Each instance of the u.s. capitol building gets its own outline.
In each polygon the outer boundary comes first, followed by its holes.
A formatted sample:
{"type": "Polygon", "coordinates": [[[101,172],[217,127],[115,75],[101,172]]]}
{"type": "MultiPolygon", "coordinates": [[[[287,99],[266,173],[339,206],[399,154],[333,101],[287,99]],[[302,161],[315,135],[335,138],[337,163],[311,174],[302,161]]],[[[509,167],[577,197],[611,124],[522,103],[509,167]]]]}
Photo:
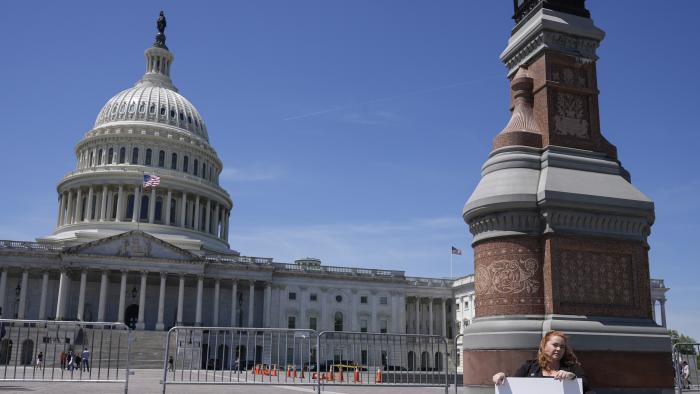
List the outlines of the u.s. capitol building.
{"type": "MultiPolygon", "coordinates": [[[[206,124],[195,106],[179,93],[169,76],[174,57],[165,44],[165,37],[161,32],[153,45],[145,51],[146,73],[134,86],[116,94],[102,108],[93,127],[76,146],[77,167],[59,180],[56,225],[54,232],[33,242],[0,240],[0,313],[3,318],[123,322],[137,330],[162,331],[176,325],[302,328],[343,331],[436,334],[452,340],[474,317],[474,277],[447,279],[409,277],[402,271],[329,266],[312,257],[285,264],[265,258],[243,256],[228,246],[229,220],[234,202],[218,182],[223,165],[209,139],[206,124]],[[143,189],[144,174],[160,177],[157,186],[143,189]]],[[[652,280],[652,298],[661,303],[662,313],[665,299],[663,281],[652,280]]]]}

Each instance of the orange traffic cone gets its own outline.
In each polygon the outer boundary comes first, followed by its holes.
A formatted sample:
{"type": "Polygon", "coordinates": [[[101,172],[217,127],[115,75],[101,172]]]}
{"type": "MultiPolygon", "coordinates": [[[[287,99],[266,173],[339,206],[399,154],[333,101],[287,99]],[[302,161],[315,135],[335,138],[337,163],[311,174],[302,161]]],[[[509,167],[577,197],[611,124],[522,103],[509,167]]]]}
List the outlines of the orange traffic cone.
{"type": "Polygon", "coordinates": [[[302,366],[301,375],[301,379],[305,379],[305,373],[303,368],[302,366]]]}
{"type": "Polygon", "coordinates": [[[339,381],[342,382],[344,381],[344,375],[343,377],[344,371],[343,373],[343,369],[341,366],[339,373],[339,381]]]}
{"type": "Polygon", "coordinates": [[[375,379],[375,383],[380,384],[378,383],[382,383],[382,373],[380,368],[377,368],[376,373],[375,379]]]}
{"type": "Polygon", "coordinates": [[[272,370],[272,375],[270,375],[274,377],[278,376],[278,373],[276,365],[272,370]]]}
{"type": "Polygon", "coordinates": [[[256,375],[260,374],[260,365],[256,365],[254,370],[254,374],[256,375]]]}
{"type": "Polygon", "coordinates": [[[288,378],[292,377],[291,376],[291,366],[288,365],[287,367],[286,376],[288,378]]]}
{"type": "Polygon", "coordinates": [[[297,371],[296,367],[293,367],[293,376],[296,380],[297,376],[297,371]]]}
{"type": "Polygon", "coordinates": [[[354,372],[353,381],[356,383],[360,382],[360,373],[358,368],[356,367],[354,372]]]}
{"type": "Polygon", "coordinates": [[[312,380],[316,380],[318,378],[318,374],[315,372],[313,372],[312,376],[312,380]]]}

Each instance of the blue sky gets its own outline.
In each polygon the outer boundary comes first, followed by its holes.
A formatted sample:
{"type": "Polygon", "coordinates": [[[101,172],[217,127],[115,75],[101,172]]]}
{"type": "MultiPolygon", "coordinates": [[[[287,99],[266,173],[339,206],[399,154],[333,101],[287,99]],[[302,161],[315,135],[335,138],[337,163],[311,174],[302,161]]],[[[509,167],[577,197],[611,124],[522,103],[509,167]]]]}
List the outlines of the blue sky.
{"type": "MultiPolygon", "coordinates": [[[[505,47],[512,25],[512,1],[421,0],[287,1],[210,2],[129,0],[117,2],[9,2],[0,15],[0,103],[2,136],[0,166],[5,169],[0,205],[6,208],[0,218],[0,239],[30,240],[53,231],[57,211],[55,184],[75,166],[74,146],[91,127],[100,108],[112,95],[134,84],[145,71],[143,52],[153,41],[158,10],[165,9],[168,18],[167,43],[175,55],[172,74],[176,87],[199,109],[208,125],[210,140],[226,166],[220,180],[234,200],[230,236],[231,247],[246,255],[272,257],[285,263],[307,255],[323,259],[324,264],[400,269],[413,276],[450,276],[450,244],[466,251],[454,261],[455,275],[472,273],[471,236],[461,218],[462,206],[479,180],[479,170],[489,153],[492,137],[508,123],[508,82],[498,56],[505,47]]],[[[700,2],[677,0],[671,5],[640,6],[632,0],[588,0],[594,21],[608,33],[599,50],[598,74],[603,134],[618,147],[621,162],[632,174],[633,183],[656,202],[656,220],[650,239],[651,277],[663,278],[671,289],[667,306],[669,325],[700,339],[698,248],[700,180],[696,158],[700,148],[697,117],[700,86],[697,75],[700,2]]]]}

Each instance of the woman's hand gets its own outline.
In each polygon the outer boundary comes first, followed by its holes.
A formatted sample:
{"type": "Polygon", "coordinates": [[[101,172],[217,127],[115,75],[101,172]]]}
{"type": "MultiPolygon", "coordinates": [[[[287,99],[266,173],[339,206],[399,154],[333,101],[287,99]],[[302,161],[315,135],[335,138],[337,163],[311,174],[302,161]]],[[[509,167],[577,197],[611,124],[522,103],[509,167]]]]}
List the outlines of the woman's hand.
{"type": "Polygon", "coordinates": [[[552,377],[556,380],[571,380],[576,378],[576,376],[574,373],[562,370],[558,370],[552,377]]]}
{"type": "Polygon", "coordinates": [[[493,383],[497,385],[499,385],[503,383],[505,381],[506,377],[505,373],[501,372],[497,373],[493,376],[493,383]]]}

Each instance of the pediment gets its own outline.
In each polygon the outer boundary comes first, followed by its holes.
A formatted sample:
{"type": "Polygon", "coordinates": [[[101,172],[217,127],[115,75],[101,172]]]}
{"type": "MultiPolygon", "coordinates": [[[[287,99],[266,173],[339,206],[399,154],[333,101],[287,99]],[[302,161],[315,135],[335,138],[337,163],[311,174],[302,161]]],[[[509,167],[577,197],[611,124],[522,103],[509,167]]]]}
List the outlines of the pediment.
{"type": "Polygon", "coordinates": [[[175,260],[189,260],[198,259],[198,257],[190,252],[173,245],[149,234],[138,230],[132,230],[124,233],[83,244],[66,249],[64,253],[68,254],[87,255],[95,255],[130,258],[155,258],[175,260]]]}

